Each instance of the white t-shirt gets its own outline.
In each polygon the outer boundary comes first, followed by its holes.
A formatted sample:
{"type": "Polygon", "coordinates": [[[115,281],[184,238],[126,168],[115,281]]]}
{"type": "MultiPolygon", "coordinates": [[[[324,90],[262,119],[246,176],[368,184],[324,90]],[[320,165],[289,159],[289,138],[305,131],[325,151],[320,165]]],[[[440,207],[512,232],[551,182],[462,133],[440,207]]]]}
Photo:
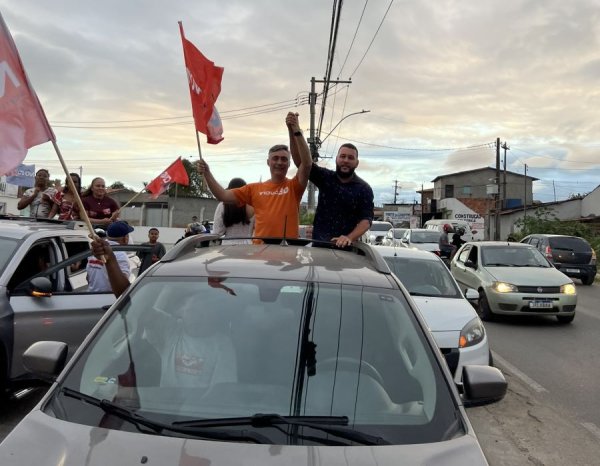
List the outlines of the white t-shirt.
{"type": "MultiPolygon", "coordinates": [[[[35,198],[29,206],[30,217],[47,218],[50,212],[53,202],[52,200],[56,194],[57,190],[52,187],[50,187],[45,190],[38,192],[35,198]]],[[[23,198],[28,198],[33,196],[36,188],[28,188],[23,194],[23,198]]]]}
{"type": "MultiPolygon", "coordinates": [[[[94,257],[90,257],[86,267],[88,283],[88,291],[93,292],[112,292],[112,290],[105,265],[102,261],[94,257]]],[[[126,252],[122,251],[115,251],[114,253],[120,269],[129,280],[131,271],[128,257],[126,252]]],[[[107,242],[111,245],[119,245],[119,243],[110,240],[107,242]]]]}

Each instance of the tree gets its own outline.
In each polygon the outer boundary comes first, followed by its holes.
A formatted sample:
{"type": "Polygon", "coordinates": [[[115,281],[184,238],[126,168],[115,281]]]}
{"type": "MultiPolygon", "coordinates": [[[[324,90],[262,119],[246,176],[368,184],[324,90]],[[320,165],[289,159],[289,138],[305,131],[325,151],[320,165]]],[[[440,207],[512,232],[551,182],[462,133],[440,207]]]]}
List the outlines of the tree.
{"type": "Polygon", "coordinates": [[[182,162],[188,174],[190,183],[189,186],[178,185],[177,188],[174,183],[169,187],[168,194],[174,197],[176,192],[178,197],[207,197],[211,198],[213,197],[200,174],[197,172],[195,161],[191,161],[182,157],[182,162]]]}
{"type": "Polygon", "coordinates": [[[120,181],[116,181],[110,185],[109,188],[112,189],[124,189],[126,188],[124,184],[120,181]]]}

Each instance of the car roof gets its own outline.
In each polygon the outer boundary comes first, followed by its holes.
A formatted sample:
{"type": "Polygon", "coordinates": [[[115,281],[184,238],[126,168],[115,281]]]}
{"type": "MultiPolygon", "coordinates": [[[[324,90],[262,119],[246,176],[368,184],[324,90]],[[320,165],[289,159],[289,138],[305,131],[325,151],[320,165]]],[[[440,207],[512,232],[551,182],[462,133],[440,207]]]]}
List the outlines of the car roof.
{"type": "Polygon", "coordinates": [[[6,216],[0,215],[0,237],[6,237],[16,239],[22,239],[36,232],[46,232],[50,233],[60,231],[67,231],[74,234],[74,231],[79,230],[85,235],[85,225],[83,222],[75,221],[64,222],[50,219],[41,219],[29,217],[24,217],[6,216]]]}
{"type": "Polygon", "coordinates": [[[312,247],[304,245],[261,244],[225,245],[216,245],[205,247],[198,247],[209,238],[218,240],[218,236],[204,235],[204,239],[193,237],[187,238],[173,248],[161,259],[160,263],[149,271],[149,277],[165,277],[186,276],[190,277],[255,278],[278,280],[329,283],[387,288],[395,288],[390,271],[384,260],[367,245],[359,244],[350,251],[320,247],[312,247]]]}
{"type": "Polygon", "coordinates": [[[437,261],[440,259],[435,254],[431,252],[418,249],[411,249],[403,247],[383,246],[377,246],[373,248],[380,254],[385,257],[395,256],[405,258],[412,258],[426,260],[437,261]]]}
{"type": "Polygon", "coordinates": [[[473,241],[465,244],[472,244],[480,246],[486,246],[499,247],[501,246],[508,247],[534,248],[532,245],[524,243],[517,242],[499,241],[473,241]]]}

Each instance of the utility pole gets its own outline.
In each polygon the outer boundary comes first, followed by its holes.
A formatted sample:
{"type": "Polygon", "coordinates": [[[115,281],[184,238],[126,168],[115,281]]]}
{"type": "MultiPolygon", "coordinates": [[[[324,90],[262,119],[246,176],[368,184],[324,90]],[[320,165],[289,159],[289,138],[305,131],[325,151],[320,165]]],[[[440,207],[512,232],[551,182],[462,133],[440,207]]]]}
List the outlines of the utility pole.
{"type": "Polygon", "coordinates": [[[500,138],[497,138],[496,143],[496,183],[497,191],[495,199],[495,215],[494,238],[496,241],[500,240],[500,195],[499,191],[500,183],[500,138]]]}
{"type": "MultiPolygon", "coordinates": [[[[310,125],[308,143],[313,162],[314,163],[318,162],[319,155],[318,150],[321,146],[320,134],[316,135],[316,130],[315,121],[317,96],[315,83],[326,83],[328,87],[331,84],[350,84],[351,80],[316,80],[314,76],[311,79],[311,90],[309,94],[310,118],[310,125]]],[[[308,208],[309,212],[314,212],[315,206],[315,187],[313,183],[309,181],[308,190],[308,208]]]]}
{"type": "Polygon", "coordinates": [[[524,164],[524,200],[523,204],[524,218],[524,227],[527,215],[526,211],[527,199],[527,164],[524,164]]]}
{"type": "Polygon", "coordinates": [[[394,205],[398,204],[397,203],[397,199],[398,189],[402,187],[398,185],[399,180],[394,180],[394,205]]]}
{"type": "Polygon", "coordinates": [[[510,150],[510,148],[505,141],[501,147],[504,149],[503,166],[503,181],[502,198],[502,202],[501,204],[502,208],[506,208],[507,192],[507,150],[510,150]]]}

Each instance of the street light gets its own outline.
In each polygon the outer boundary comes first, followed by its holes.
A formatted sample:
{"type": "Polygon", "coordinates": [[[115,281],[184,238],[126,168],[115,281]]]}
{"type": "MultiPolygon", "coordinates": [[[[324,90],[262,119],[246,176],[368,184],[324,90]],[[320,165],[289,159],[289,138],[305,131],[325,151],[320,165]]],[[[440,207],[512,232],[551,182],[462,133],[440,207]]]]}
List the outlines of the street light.
{"type": "Polygon", "coordinates": [[[345,116],[332,128],[324,139],[318,141],[318,146],[320,147],[323,143],[343,121],[351,116],[359,114],[369,113],[370,111],[371,110],[366,110],[362,110],[357,112],[351,113],[345,116]]]}

